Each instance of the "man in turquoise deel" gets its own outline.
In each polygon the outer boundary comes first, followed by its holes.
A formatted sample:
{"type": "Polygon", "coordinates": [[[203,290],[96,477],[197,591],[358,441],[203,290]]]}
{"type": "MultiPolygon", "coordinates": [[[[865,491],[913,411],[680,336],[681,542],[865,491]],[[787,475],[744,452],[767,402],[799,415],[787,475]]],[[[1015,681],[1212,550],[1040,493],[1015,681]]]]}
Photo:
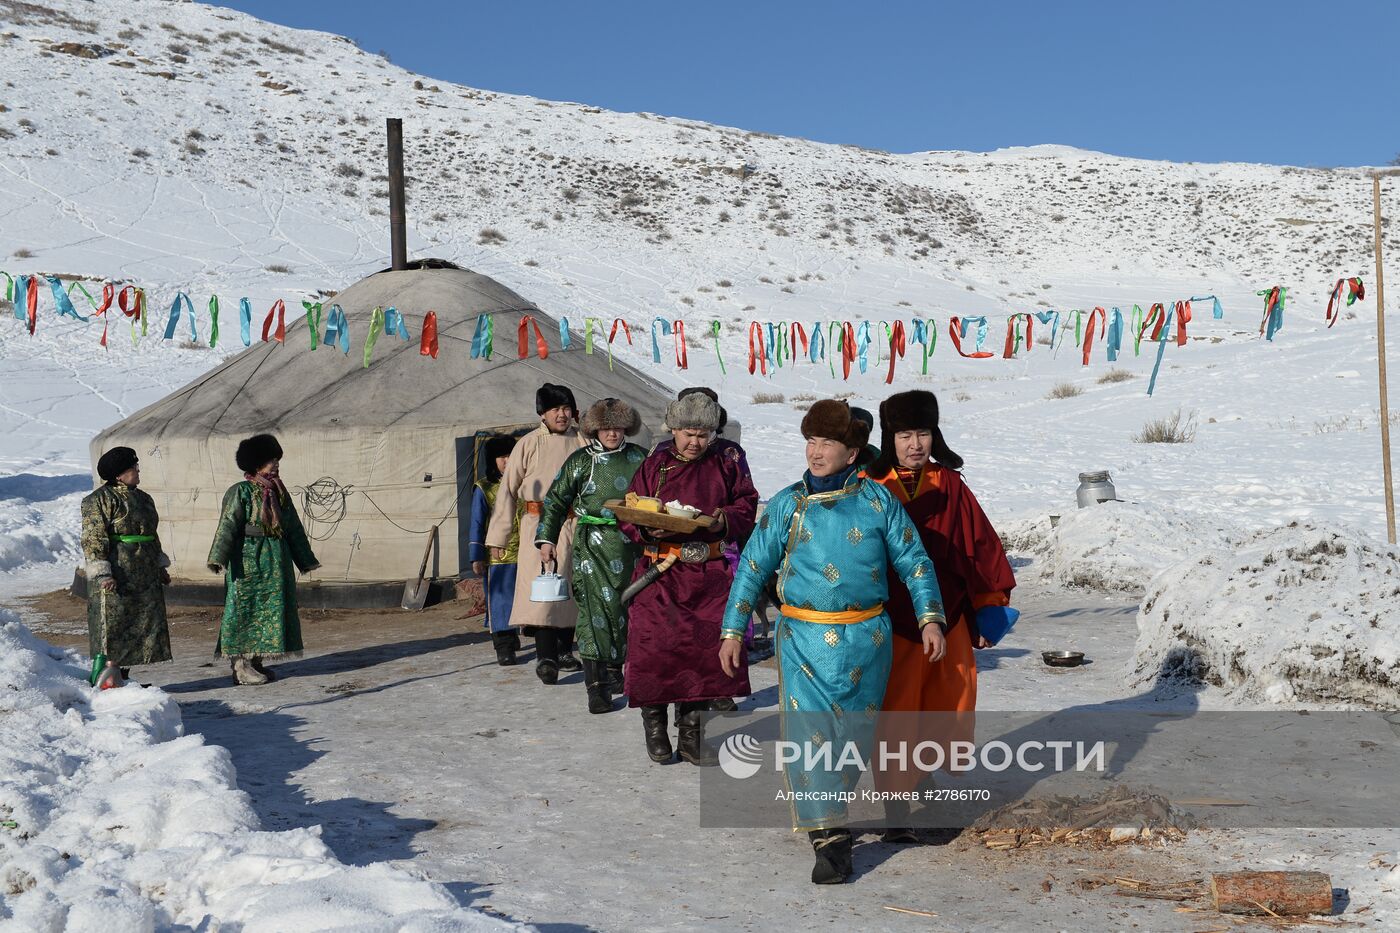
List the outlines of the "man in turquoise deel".
{"type": "MultiPolygon", "coordinates": [[[[720,662],[727,673],[738,668],[744,630],[766,582],[776,573],[781,606],[774,644],[780,671],[779,699],[785,739],[817,745],[834,742],[833,762],[840,761],[846,742],[856,742],[866,761],[891,667],[891,621],[883,606],[887,596],[887,568],[892,565],[911,593],[929,662],[943,657],[946,619],[933,566],[905,510],[884,486],[860,477],[856,461],[869,436],[869,426],[852,416],[845,401],[826,400],[815,403],[801,422],[809,468],[802,480],[774,495],[742,553],[722,624],[720,662]]],[[[858,766],[806,769],[801,759],[785,767],[794,828],[808,831],[817,857],[811,879],[816,883],[843,883],[852,873],[851,834],[845,827],[847,808],[836,796],[855,787],[860,775],[858,766]]]]}

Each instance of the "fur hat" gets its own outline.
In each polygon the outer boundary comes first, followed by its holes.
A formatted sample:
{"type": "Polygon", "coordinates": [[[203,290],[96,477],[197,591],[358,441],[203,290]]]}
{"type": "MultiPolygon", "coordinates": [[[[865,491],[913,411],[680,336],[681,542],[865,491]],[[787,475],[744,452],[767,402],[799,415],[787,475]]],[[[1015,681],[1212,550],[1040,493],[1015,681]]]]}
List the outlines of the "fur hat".
{"type": "Polygon", "coordinates": [[[685,395],[670,403],[667,408],[665,420],[666,427],[671,430],[693,429],[698,430],[717,431],[721,424],[721,410],[711,391],[697,391],[685,395]]]}
{"type": "Polygon", "coordinates": [[[870,428],[865,422],[853,416],[850,406],[844,401],[829,399],[815,402],[801,421],[801,433],[806,438],[820,437],[838,441],[849,448],[862,449],[869,440],[870,428]]]}
{"type": "Polygon", "coordinates": [[[484,442],[482,452],[485,470],[488,481],[493,482],[501,478],[501,473],[496,464],[497,459],[504,456],[508,457],[516,445],[517,441],[516,437],[509,435],[493,435],[484,442]]]}
{"type": "Polygon", "coordinates": [[[634,435],[640,430],[641,420],[634,408],[617,398],[606,398],[594,403],[584,416],[581,423],[581,434],[590,439],[595,438],[601,429],[621,429],[629,437],[634,435]]]}
{"type": "MultiPolygon", "coordinates": [[[[693,386],[681,390],[678,394],[677,399],[682,399],[694,394],[702,394],[712,399],[718,404],[718,395],[712,388],[701,386],[693,386]]],[[[721,404],[719,410],[719,426],[715,429],[717,434],[722,434],[727,422],[727,412],[721,404]]]]}
{"type": "Polygon", "coordinates": [[[545,412],[557,407],[568,406],[577,414],[578,409],[574,395],[571,389],[566,386],[548,383],[544,383],[536,391],[536,406],[537,414],[542,416],[545,412]]]}
{"type": "Polygon", "coordinates": [[[900,431],[927,430],[932,433],[931,457],[943,466],[956,470],[962,467],[964,460],[948,447],[939,427],[939,412],[936,396],[927,390],[911,390],[890,396],[879,406],[881,433],[881,455],[872,468],[872,472],[887,473],[895,464],[894,435],[900,431]]]}
{"type": "Polygon", "coordinates": [[[275,436],[268,434],[260,434],[248,438],[239,443],[235,456],[236,466],[246,474],[255,473],[269,462],[282,458],[283,451],[275,436]]]}
{"type": "Polygon", "coordinates": [[[129,447],[119,446],[107,450],[99,459],[97,465],[97,473],[104,482],[110,484],[114,482],[118,476],[137,465],[139,461],[136,451],[129,447]]]}

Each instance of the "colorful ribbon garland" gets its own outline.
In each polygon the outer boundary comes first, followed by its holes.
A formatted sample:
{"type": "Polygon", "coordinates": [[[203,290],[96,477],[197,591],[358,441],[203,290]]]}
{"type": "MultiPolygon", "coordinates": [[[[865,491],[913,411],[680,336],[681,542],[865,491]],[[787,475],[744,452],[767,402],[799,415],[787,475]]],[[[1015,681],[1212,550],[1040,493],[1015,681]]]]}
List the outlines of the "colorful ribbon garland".
{"type": "Polygon", "coordinates": [[[1272,341],[1274,336],[1283,326],[1283,314],[1287,287],[1276,286],[1255,293],[1264,298],[1265,307],[1260,326],[1260,333],[1267,341],[1272,341]]]}
{"type": "Polygon", "coordinates": [[[1365,299],[1365,288],[1362,279],[1358,277],[1339,279],[1330,293],[1326,309],[1326,320],[1329,330],[1340,317],[1342,309],[1340,303],[1344,286],[1347,290],[1345,303],[1348,308],[1357,301],[1365,299]]]}
{"type": "Polygon", "coordinates": [[[949,319],[949,335],[958,354],[965,358],[975,358],[979,359],[994,357],[993,353],[982,349],[985,339],[987,328],[987,320],[985,316],[977,317],[961,318],[954,316],[949,319]],[[977,322],[978,328],[973,353],[965,352],[962,347],[962,340],[966,338],[967,325],[977,322]]]}

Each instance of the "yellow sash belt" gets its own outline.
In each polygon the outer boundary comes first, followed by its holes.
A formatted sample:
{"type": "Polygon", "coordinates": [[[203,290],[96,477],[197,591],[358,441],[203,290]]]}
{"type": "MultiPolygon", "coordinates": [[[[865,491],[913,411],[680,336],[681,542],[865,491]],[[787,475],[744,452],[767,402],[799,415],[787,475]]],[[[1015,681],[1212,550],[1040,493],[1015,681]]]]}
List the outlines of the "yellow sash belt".
{"type": "Polygon", "coordinates": [[[867,609],[827,612],[809,609],[803,609],[784,604],[780,608],[781,614],[787,618],[807,622],[830,624],[846,624],[862,622],[880,615],[884,610],[883,603],[867,609]]]}

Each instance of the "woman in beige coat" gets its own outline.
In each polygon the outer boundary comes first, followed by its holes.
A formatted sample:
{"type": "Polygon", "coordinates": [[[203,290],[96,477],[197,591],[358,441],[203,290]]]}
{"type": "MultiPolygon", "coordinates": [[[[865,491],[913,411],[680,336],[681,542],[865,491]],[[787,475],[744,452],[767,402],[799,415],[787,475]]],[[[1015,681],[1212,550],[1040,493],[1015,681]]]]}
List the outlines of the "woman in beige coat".
{"type": "MultiPolygon", "coordinates": [[[[525,503],[519,526],[520,542],[534,542],[544,498],[567,457],[586,443],[574,426],[578,415],[574,394],[568,387],[546,383],[537,390],[536,405],[542,424],[517,442],[502,476],[485,542],[494,554],[503,553],[511,536],[518,500],[525,503]]],[[[581,670],[581,663],[571,654],[578,607],[573,600],[557,602],[531,602],[531,585],[543,569],[537,548],[522,547],[519,554],[515,593],[511,616],[512,625],[534,628],[537,658],[536,674],[544,684],[556,684],[559,671],[581,670]]],[[[561,530],[555,569],[572,567],[572,541],[576,519],[571,515],[561,530]]]]}

